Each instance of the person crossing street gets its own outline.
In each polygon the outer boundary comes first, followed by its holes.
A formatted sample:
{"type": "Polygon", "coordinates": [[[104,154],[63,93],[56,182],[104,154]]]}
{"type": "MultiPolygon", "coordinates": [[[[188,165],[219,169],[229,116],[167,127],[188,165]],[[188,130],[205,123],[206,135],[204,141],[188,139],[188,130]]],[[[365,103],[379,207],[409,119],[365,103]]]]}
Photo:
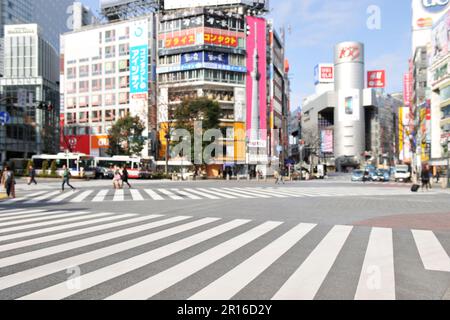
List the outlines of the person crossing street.
{"type": "Polygon", "coordinates": [[[36,172],[34,167],[33,166],[29,166],[29,174],[28,185],[31,185],[33,182],[36,186],[37,184],[37,182],[35,178],[36,176],[36,172]]]}
{"type": "Polygon", "coordinates": [[[132,188],[128,181],[129,177],[129,175],[125,164],[123,167],[121,179],[122,179],[122,185],[123,187],[126,183],[130,189],[132,188]]]}
{"type": "Polygon", "coordinates": [[[70,171],[65,164],[63,167],[63,173],[62,192],[64,192],[64,187],[66,183],[73,191],[77,190],[70,184],[70,171]]]}

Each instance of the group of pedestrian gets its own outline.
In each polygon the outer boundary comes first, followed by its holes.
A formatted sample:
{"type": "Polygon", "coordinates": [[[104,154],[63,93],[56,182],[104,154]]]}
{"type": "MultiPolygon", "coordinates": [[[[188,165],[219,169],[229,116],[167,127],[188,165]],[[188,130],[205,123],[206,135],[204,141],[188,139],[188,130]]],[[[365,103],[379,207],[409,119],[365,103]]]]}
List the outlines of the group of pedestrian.
{"type": "Polygon", "coordinates": [[[128,181],[129,177],[129,175],[126,166],[123,166],[122,170],[119,166],[115,166],[114,169],[113,185],[114,189],[122,189],[125,184],[127,184],[130,189],[132,188],[128,181]]]}
{"type": "Polygon", "coordinates": [[[16,181],[15,180],[14,171],[7,165],[5,165],[1,175],[0,178],[0,183],[5,190],[8,198],[14,198],[16,197],[15,190],[16,181]]]}

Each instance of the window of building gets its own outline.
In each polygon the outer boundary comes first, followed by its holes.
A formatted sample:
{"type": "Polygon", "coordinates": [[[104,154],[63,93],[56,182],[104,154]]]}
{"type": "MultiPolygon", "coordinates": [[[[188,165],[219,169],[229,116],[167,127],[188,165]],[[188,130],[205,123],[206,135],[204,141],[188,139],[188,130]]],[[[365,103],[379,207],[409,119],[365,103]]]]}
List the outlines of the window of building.
{"type": "Polygon", "coordinates": [[[93,64],[92,67],[92,75],[94,76],[101,75],[102,73],[102,64],[100,63],[96,63],[98,64],[93,64]]]}
{"type": "Polygon", "coordinates": [[[105,105],[110,106],[115,105],[116,103],[116,95],[113,93],[109,93],[111,94],[106,94],[105,97],[105,105]]]}
{"type": "Polygon", "coordinates": [[[122,104],[129,104],[129,93],[127,92],[122,92],[120,93],[119,94],[119,103],[122,104]]]}
{"type": "Polygon", "coordinates": [[[129,44],[127,43],[125,44],[120,44],[119,47],[119,54],[120,56],[124,56],[129,55],[129,44]]]}
{"type": "Polygon", "coordinates": [[[66,90],[68,94],[71,94],[76,93],[77,88],[76,87],[76,82],[67,82],[66,85],[67,90],[66,88],[66,90]]]}
{"type": "Polygon", "coordinates": [[[88,92],[89,90],[89,81],[80,81],[79,84],[79,92],[81,93],[88,92]]]}
{"type": "Polygon", "coordinates": [[[102,80],[100,79],[95,79],[93,80],[92,81],[92,91],[101,91],[102,89],[102,80]]]}
{"type": "Polygon", "coordinates": [[[105,47],[105,58],[110,58],[115,57],[115,46],[109,46],[105,47]]]}
{"type": "Polygon", "coordinates": [[[92,111],[92,122],[101,122],[102,120],[102,111],[98,110],[94,111],[92,111]]]}
{"type": "Polygon", "coordinates": [[[130,70],[129,67],[130,63],[128,59],[126,60],[120,60],[119,63],[119,72],[128,72],[130,70]]]}
{"type": "Polygon", "coordinates": [[[101,106],[102,102],[102,96],[100,95],[93,95],[92,98],[92,106],[101,106]]]}
{"type": "Polygon", "coordinates": [[[129,39],[130,28],[128,26],[124,28],[119,37],[119,40],[124,40],[129,39]]]}
{"type": "Polygon", "coordinates": [[[89,112],[79,112],[78,117],[79,115],[79,123],[85,123],[89,121],[89,112]]]}
{"type": "Polygon", "coordinates": [[[82,77],[88,77],[89,75],[89,66],[87,65],[83,65],[85,66],[80,66],[79,69],[79,76],[82,77]]]}
{"type": "Polygon", "coordinates": [[[105,73],[107,74],[111,74],[116,72],[115,67],[115,62],[111,61],[112,62],[106,62],[105,65],[105,73]]]}
{"type": "Polygon", "coordinates": [[[74,97],[70,97],[66,99],[66,108],[70,109],[75,108],[76,108],[76,99],[74,97]]]}
{"type": "Polygon", "coordinates": [[[120,78],[119,76],[120,88],[128,88],[129,86],[129,76],[121,76],[120,78]]]}
{"type": "Polygon", "coordinates": [[[119,118],[123,118],[127,116],[129,112],[129,110],[127,109],[120,109],[119,112],[119,118]]]}
{"type": "Polygon", "coordinates": [[[89,105],[89,97],[87,96],[81,96],[79,99],[79,107],[81,108],[88,107],[89,105]]]}
{"type": "Polygon", "coordinates": [[[75,79],[76,77],[76,67],[71,67],[67,68],[67,79],[75,79]]]}
{"type": "Polygon", "coordinates": [[[105,121],[115,121],[115,110],[105,110],[105,121]]]}
{"type": "Polygon", "coordinates": [[[115,41],[115,30],[110,30],[105,32],[105,42],[110,42],[115,41]]]}
{"type": "Polygon", "coordinates": [[[117,88],[116,87],[116,83],[115,78],[106,78],[105,81],[105,89],[109,90],[117,88]]]}

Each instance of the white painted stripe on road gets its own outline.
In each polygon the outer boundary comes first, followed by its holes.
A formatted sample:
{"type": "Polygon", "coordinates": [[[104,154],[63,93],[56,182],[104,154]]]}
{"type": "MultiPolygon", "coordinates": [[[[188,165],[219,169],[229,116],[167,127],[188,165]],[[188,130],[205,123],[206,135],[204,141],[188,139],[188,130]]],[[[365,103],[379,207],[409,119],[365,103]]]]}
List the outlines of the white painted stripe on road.
{"type": "Polygon", "coordinates": [[[23,202],[26,204],[32,204],[40,202],[52,197],[61,193],[61,191],[55,191],[53,192],[52,192],[45,194],[41,196],[36,197],[30,200],[23,202]]]}
{"type": "MultiPolygon", "coordinates": [[[[129,224],[128,220],[121,222],[112,224],[108,224],[102,225],[80,230],[76,230],[57,234],[20,241],[4,245],[0,245],[0,252],[24,247],[43,243],[81,235],[106,229],[111,228],[111,225],[119,226],[129,224]]],[[[120,219],[129,218],[137,215],[131,214],[127,214],[111,216],[112,213],[100,213],[98,214],[94,214],[89,216],[94,220],[87,221],[91,224],[96,223],[106,222],[120,219]],[[105,218],[100,219],[93,219],[96,218],[104,217],[106,215],[110,216],[105,218]]]]}
{"type": "Polygon", "coordinates": [[[97,195],[96,195],[92,201],[93,202],[103,202],[109,191],[110,190],[100,190],[97,195]]]}
{"type": "Polygon", "coordinates": [[[63,193],[60,195],[56,197],[49,200],[48,202],[51,203],[59,203],[68,198],[72,196],[77,193],[78,193],[78,190],[75,190],[75,191],[71,193],[67,192],[68,193],[63,193]]]}
{"type": "Polygon", "coordinates": [[[317,225],[311,224],[300,224],[289,231],[271,243],[263,249],[236,267],[232,270],[192,296],[189,300],[229,300],[255,279],[268,268],[297,243],[317,225]]]}
{"type": "Polygon", "coordinates": [[[31,210],[26,212],[22,212],[10,215],[0,215],[3,218],[0,218],[0,222],[11,221],[15,219],[17,220],[21,219],[34,217],[46,215],[51,215],[52,213],[51,211],[37,210],[31,210]]]}
{"type": "Polygon", "coordinates": [[[146,189],[145,191],[153,200],[158,201],[162,201],[165,199],[162,196],[150,189],[146,189]]]}
{"type": "Polygon", "coordinates": [[[22,210],[14,212],[5,214],[0,214],[0,221],[9,219],[12,217],[24,217],[32,215],[34,213],[40,213],[45,211],[43,210],[26,210],[24,211],[22,210]]]}
{"type": "Polygon", "coordinates": [[[130,189],[130,191],[133,201],[143,201],[144,199],[143,197],[138,190],[134,189],[130,189]]]}
{"type": "Polygon", "coordinates": [[[258,188],[238,188],[236,189],[243,190],[248,190],[249,192],[253,192],[255,193],[267,195],[271,197],[280,198],[289,198],[285,195],[282,195],[270,192],[270,191],[265,190],[258,188]]]}
{"type": "Polygon", "coordinates": [[[220,199],[220,198],[210,194],[193,189],[189,188],[187,188],[183,189],[191,193],[197,194],[204,197],[209,199],[216,200],[220,199]]]}
{"type": "Polygon", "coordinates": [[[358,286],[356,291],[355,300],[395,300],[396,296],[395,291],[395,276],[394,269],[393,246],[392,229],[378,228],[373,228],[370,237],[363,265],[358,286]]]}
{"type": "MultiPolygon", "coordinates": [[[[0,290],[8,288],[64,270],[73,266],[80,266],[84,264],[116,254],[127,251],[140,246],[149,244],[162,239],[191,230],[216,221],[221,220],[214,218],[204,218],[206,219],[199,220],[165,230],[138,238],[89,252],[37,267],[19,272],[0,278],[0,290]]],[[[181,218],[187,219],[191,217],[177,217],[181,222],[181,218]]]]}
{"type": "Polygon", "coordinates": [[[295,194],[297,193],[281,191],[280,189],[276,188],[269,187],[269,188],[264,189],[265,191],[270,193],[282,195],[286,197],[286,198],[291,197],[304,197],[303,195],[295,194]]]}
{"type": "Polygon", "coordinates": [[[185,279],[190,276],[248,244],[279,226],[282,222],[267,222],[243,234],[204,252],[156,275],[151,277],[108,297],[107,300],[140,300],[147,299],[185,279]]]}
{"type": "Polygon", "coordinates": [[[174,194],[168,190],[164,189],[158,189],[159,192],[165,195],[166,195],[173,200],[183,200],[183,198],[179,196],[174,194]]]}
{"type": "Polygon", "coordinates": [[[10,199],[0,202],[0,204],[9,204],[14,203],[28,199],[34,197],[41,195],[47,192],[48,191],[41,191],[26,195],[25,196],[12,199],[10,199]]]}
{"type": "Polygon", "coordinates": [[[2,211],[0,213],[0,217],[5,216],[9,214],[13,215],[18,214],[28,213],[27,212],[27,210],[21,209],[10,209],[6,210],[2,209],[2,211]]]}
{"type": "Polygon", "coordinates": [[[267,198],[265,199],[272,198],[268,195],[262,194],[255,192],[254,192],[247,190],[246,191],[238,188],[226,188],[224,189],[229,190],[235,192],[251,195],[255,197],[262,198],[267,198]]]}
{"type": "Polygon", "coordinates": [[[65,222],[81,220],[89,218],[89,212],[81,211],[79,212],[72,213],[70,214],[66,214],[62,217],[56,220],[47,221],[36,223],[17,226],[15,227],[11,227],[0,230],[0,233],[17,232],[15,231],[27,230],[31,228],[36,228],[49,225],[65,223],[65,222]],[[68,218],[64,218],[67,217],[71,217],[69,216],[74,216],[76,217],[68,218]]]}
{"type": "Polygon", "coordinates": [[[190,217],[174,217],[165,220],[141,225],[136,227],[128,228],[95,236],[63,244],[53,246],[28,252],[21,254],[10,256],[0,259],[0,268],[10,265],[12,265],[39,258],[83,247],[102,242],[111,240],[132,234],[151,230],[158,227],[188,219],[190,217]]]}
{"type": "Polygon", "coordinates": [[[416,230],[412,230],[412,231],[417,248],[425,269],[432,271],[450,272],[450,258],[445,250],[435,235],[432,231],[416,230]]]}
{"type": "Polygon", "coordinates": [[[82,193],[78,196],[71,200],[70,202],[75,203],[79,203],[83,202],[86,198],[94,192],[93,190],[89,190],[91,191],[86,191],[82,193]]]}
{"type": "Polygon", "coordinates": [[[335,226],[320,243],[274,296],[272,300],[313,300],[332,267],[337,257],[354,227],[348,226],[335,226]]]}
{"type": "Polygon", "coordinates": [[[250,196],[240,192],[236,192],[228,191],[224,188],[211,188],[211,190],[216,191],[222,193],[228,194],[234,196],[238,198],[253,199],[257,197],[253,196],[250,196]]]}
{"type": "MultiPolygon", "coordinates": [[[[11,234],[3,236],[0,236],[0,241],[5,241],[9,240],[18,239],[31,236],[38,236],[38,235],[52,232],[61,231],[68,229],[86,226],[93,224],[104,222],[121,219],[121,216],[117,216],[112,213],[100,213],[97,217],[110,215],[110,217],[85,221],[66,224],[53,227],[48,227],[36,230],[26,231],[18,233],[11,234]]],[[[131,216],[135,216],[133,213],[131,216]]],[[[91,217],[93,216],[88,216],[91,217]]]]}
{"type": "Polygon", "coordinates": [[[97,285],[125,274],[177,253],[232,230],[249,222],[249,220],[235,220],[203,232],[167,245],[119,262],[80,276],[79,279],[81,285],[79,289],[67,288],[66,281],[53,286],[31,294],[21,298],[20,300],[35,300],[46,299],[59,300],[75,294],[93,287],[97,285]]]}
{"type": "Polygon", "coordinates": [[[201,192],[212,194],[221,198],[232,199],[237,199],[235,198],[237,197],[226,194],[225,194],[221,192],[216,192],[212,190],[208,189],[200,188],[195,189],[201,191],[203,191],[201,192]]]}
{"type": "Polygon", "coordinates": [[[172,189],[172,191],[173,191],[188,198],[192,200],[201,200],[202,198],[191,193],[177,189],[172,189]]]}
{"type": "Polygon", "coordinates": [[[124,190],[122,189],[118,189],[117,191],[116,189],[113,200],[115,202],[121,201],[124,201],[124,190]]]}
{"type": "MultiPolygon", "coordinates": [[[[21,220],[17,220],[16,218],[12,219],[7,219],[6,221],[8,222],[1,222],[0,225],[0,229],[5,227],[8,226],[18,224],[22,224],[40,221],[44,220],[59,219],[66,216],[68,214],[70,214],[66,211],[54,211],[56,212],[48,213],[39,213],[32,217],[34,218],[29,218],[21,220]],[[14,221],[9,221],[12,220],[14,221]]],[[[0,230],[1,233],[4,230],[0,230]]]]}

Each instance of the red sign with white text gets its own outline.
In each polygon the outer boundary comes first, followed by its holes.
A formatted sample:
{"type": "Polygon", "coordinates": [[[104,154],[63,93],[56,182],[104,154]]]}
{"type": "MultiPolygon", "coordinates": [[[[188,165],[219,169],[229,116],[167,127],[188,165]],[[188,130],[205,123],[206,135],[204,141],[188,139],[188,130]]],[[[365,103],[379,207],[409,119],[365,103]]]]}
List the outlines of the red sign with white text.
{"type": "Polygon", "coordinates": [[[385,70],[377,70],[375,71],[368,71],[367,78],[367,87],[370,88],[385,88],[386,86],[386,75],[385,70]]]}
{"type": "Polygon", "coordinates": [[[332,67],[325,67],[321,66],[320,69],[320,75],[321,79],[333,80],[334,78],[334,68],[332,67]]]}

